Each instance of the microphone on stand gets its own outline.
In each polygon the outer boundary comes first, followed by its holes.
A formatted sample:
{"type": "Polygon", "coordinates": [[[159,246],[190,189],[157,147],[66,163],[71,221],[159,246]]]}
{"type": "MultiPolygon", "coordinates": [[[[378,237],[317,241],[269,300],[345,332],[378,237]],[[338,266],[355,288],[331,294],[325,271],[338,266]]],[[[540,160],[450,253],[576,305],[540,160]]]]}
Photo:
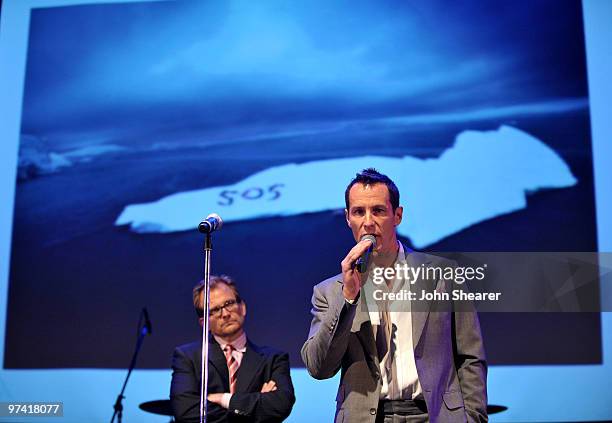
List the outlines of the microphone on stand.
{"type": "Polygon", "coordinates": [[[211,233],[222,228],[223,221],[219,215],[215,213],[210,213],[198,226],[199,232],[204,233],[211,233]]]}
{"type": "Polygon", "coordinates": [[[361,237],[360,242],[364,240],[369,240],[373,243],[370,246],[355,263],[354,265],[357,269],[359,273],[365,273],[368,267],[371,254],[373,250],[376,246],[376,236],[369,234],[367,234],[361,237]]]}
{"type": "Polygon", "coordinates": [[[210,300],[209,296],[210,278],[212,243],[212,232],[222,229],[223,221],[219,215],[215,213],[210,213],[198,226],[198,230],[205,235],[203,248],[204,254],[204,278],[203,276],[204,286],[203,292],[204,317],[202,327],[202,347],[201,351],[202,355],[201,366],[200,395],[199,413],[200,417],[200,423],[206,423],[208,411],[208,403],[207,399],[208,391],[208,378],[209,372],[208,368],[209,338],[209,314],[210,300]]]}

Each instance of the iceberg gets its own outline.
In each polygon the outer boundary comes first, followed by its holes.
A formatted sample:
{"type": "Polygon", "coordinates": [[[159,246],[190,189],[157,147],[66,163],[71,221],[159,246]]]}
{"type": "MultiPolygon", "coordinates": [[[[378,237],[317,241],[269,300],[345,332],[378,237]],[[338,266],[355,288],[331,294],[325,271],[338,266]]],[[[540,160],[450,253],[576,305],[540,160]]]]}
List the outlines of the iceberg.
{"type": "Polygon", "coordinates": [[[43,175],[51,174],[57,172],[62,168],[72,166],[72,162],[63,155],[51,151],[48,144],[45,139],[29,134],[21,134],[20,141],[18,159],[17,177],[18,181],[25,181],[43,175]]]}
{"type": "Polygon", "coordinates": [[[344,208],[344,189],[355,173],[365,168],[373,167],[390,176],[398,186],[404,211],[403,221],[398,227],[398,234],[409,238],[416,248],[423,248],[479,222],[525,208],[527,194],[543,189],[553,189],[574,186],[577,182],[568,166],[557,153],[543,142],[520,129],[503,125],[496,130],[486,131],[465,130],[458,134],[453,145],[436,158],[365,156],[314,161],[301,164],[285,164],[260,171],[235,184],[175,193],[153,202],[127,205],[116,220],[114,225],[129,225],[130,230],[139,233],[166,233],[194,229],[206,213],[213,211],[221,215],[225,222],[313,213],[344,208]]]}
{"type": "Polygon", "coordinates": [[[100,156],[106,154],[126,151],[128,149],[124,147],[112,144],[97,144],[76,149],[65,152],[64,155],[72,159],[76,159],[82,161],[89,161],[96,156],[100,156]]]}
{"type": "Polygon", "coordinates": [[[95,157],[107,154],[127,151],[128,149],[119,145],[109,144],[101,144],[91,145],[84,147],[59,153],[52,151],[48,142],[44,137],[40,137],[28,134],[21,134],[20,139],[17,176],[19,181],[25,181],[40,176],[56,173],[63,169],[79,163],[86,163],[92,161],[95,157]]]}

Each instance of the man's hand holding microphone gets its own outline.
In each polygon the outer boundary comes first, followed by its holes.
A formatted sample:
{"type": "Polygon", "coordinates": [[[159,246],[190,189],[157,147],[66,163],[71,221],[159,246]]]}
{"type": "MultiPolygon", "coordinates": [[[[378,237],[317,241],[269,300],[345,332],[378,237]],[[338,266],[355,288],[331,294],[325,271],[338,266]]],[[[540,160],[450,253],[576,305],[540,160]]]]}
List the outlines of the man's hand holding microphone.
{"type": "Polygon", "coordinates": [[[346,299],[351,302],[355,301],[359,294],[362,283],[361,279],[368,267],[371,254],[376,246],[376,236],[369,234],[362,236],[360,242],[353,247],[341,263],[342,274],[343,278],[343,294],[346,299]]]}

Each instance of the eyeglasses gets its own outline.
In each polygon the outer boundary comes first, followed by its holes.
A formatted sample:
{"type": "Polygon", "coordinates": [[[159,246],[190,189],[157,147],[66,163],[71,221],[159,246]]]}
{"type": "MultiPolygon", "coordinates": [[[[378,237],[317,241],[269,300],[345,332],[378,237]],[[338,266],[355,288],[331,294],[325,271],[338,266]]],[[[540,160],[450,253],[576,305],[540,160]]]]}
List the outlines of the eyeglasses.
{"type": "Polygon", "coordinates": [[[223,305],[212,308],[209,310],[210,316],[216,317],[220,317],[222,315],[222,311],[225,310],[230,313],[236,311],[238,307],[238,304],[241,302],[240,299],[232,299],[227,301],[223,304],[223,305]]]}

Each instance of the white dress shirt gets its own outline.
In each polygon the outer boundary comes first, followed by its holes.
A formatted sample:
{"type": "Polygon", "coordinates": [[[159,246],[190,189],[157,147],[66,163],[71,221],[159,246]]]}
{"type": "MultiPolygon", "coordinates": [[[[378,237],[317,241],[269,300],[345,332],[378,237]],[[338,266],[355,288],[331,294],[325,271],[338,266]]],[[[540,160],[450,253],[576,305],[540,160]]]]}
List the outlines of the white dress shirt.
{"type": "MultiPolygon", "coordinates": [[[[414,399],[422,394],[422,388],[419,382],[414,355],[414,349],[412,333],[412,319],[410,301],[406,300],[399,301],[388,301],[387,306],[392,326],[391,353],[387,353],[382,359],[380,365],[382,384],[380,399],[394,400],[403,399],[414,399]]],[[[373,298],[373,291],[379,289],[391,292],[398,292],[403,289],[410,290],[410,281],[397,276],[392,282],[390,288],[384,283],[377,285],[372,282],[372,271],[363,288],[365,292],[370,319],[375,336],[384,336],[384,331],[379,329],[380,324],[384,321],[383,315],[373,298]]],[[[406,263],[405,253],[402,244],[398,242],[399,246],[398,256],[393,266],[399,263],[403,267],[406,263]]]]}

